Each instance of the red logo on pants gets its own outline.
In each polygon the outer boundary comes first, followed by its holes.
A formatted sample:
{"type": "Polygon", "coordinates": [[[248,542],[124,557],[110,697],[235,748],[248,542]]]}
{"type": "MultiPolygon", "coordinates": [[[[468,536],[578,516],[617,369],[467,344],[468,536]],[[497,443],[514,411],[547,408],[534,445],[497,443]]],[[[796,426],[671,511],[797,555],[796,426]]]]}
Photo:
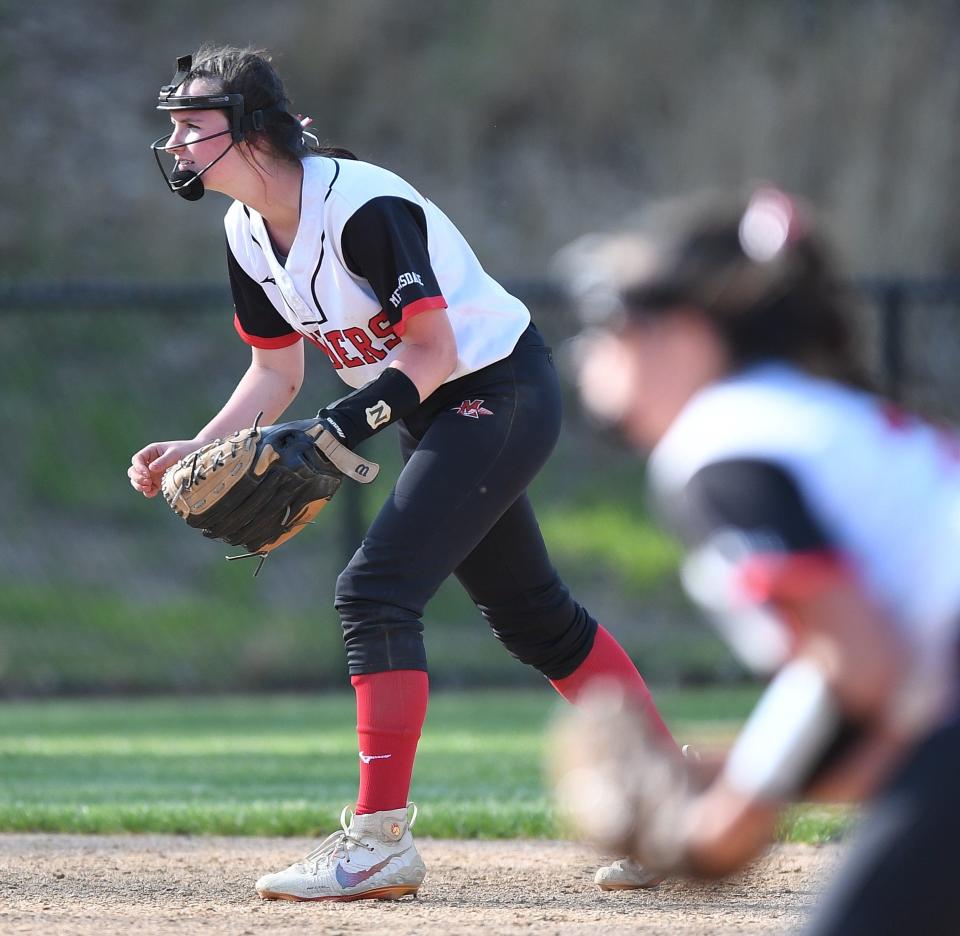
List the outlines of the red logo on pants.
{"type": "Polygon", "coordinates": [[[459,415],[477,419],[481,416],[486,415],[493,415],[492,411],[482,406],[484,400],[466,400],[461,403],[459,407],[452,410],[459,415]]]}

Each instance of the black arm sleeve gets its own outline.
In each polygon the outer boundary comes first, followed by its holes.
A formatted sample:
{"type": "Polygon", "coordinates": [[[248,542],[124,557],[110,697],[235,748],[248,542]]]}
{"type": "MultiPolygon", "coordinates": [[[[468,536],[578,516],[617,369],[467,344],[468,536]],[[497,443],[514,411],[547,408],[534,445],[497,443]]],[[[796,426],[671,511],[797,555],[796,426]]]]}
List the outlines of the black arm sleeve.
{"type": "Polygon", "coordinates": [[[685,541],[692,545],[699,545],[721,529],[741,530],[750,540],[756,538],[759,547],[772,552],[810,552],[831,550],[834,545],[833,540],[811,509],[793,477],[781,465],[758,459],[733,459],[707,464],[695,474],[672,504],[667,505],[670,518],[685,541]]]}
{"type": "Polygon", "coordinates": [[[403,198],[392,196],[379,196],[365,203],[349,218],[342,231],[341,244],[344,261],[351,272],[366,279],[394,325],[415,312],[429,308],[441,308],[446,306],[429,258],[426,219],[421,207],[403,198]]]}
{"type": "Polygon", "coordinates": [[[280,315],[266,296],[261,285],[248,275],[237,261],[228,243],[227,248],[227,263],[235,311],[235,327],[244,341],[255,347],[268,348],[283,347],[294,343],[301,337],[280,315]]]}

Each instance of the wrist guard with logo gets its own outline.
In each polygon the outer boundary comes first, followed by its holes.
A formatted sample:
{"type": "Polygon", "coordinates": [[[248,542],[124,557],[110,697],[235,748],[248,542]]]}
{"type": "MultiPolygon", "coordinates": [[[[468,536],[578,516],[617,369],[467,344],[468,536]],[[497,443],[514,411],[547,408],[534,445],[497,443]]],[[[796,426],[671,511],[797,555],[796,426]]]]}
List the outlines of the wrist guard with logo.
{"type": "Polygon", "coordinates": [[[421,403],[418,388],[402,371],[394,367],[387,367],[377,378],[319,411],[318,416],[347,448],[351,449],[390,424],[413,413],[421,403]]]}

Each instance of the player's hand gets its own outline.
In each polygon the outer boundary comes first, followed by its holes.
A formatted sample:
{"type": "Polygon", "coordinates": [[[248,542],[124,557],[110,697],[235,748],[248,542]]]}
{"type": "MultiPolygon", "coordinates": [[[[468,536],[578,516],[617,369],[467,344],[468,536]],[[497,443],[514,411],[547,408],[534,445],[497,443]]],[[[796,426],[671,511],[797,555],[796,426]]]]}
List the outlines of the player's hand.
{"type": "Polygon", "coordinates": [[[597,681],[558,719],[549,744],[550,772],[559,809],[572,826],[603,853],[634,858],[650,870],[666,873],[688,872],[689,819],[697,797],[689,761],[655,737],[643,709],[618,686],[597,681]]]}
{"type": "Polygon", "coordinates": [[[133,455],[127,473],[131,486],[149,499],[159,494],[162,476],[165,470],[186,455],[200,447],[203,442],[196,440],[178,440],[150,443],[133,455]]]}

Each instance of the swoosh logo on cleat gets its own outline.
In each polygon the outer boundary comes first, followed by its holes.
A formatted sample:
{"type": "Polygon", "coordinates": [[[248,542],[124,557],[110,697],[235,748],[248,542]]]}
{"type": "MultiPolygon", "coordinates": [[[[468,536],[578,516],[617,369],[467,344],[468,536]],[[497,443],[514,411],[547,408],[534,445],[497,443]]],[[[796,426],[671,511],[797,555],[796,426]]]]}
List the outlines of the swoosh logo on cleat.
{"type": "Polygon", "coordinates": [[[385,868],[393,859],[401,856],[410,850],[409,846],[401,852],[389,856],[384,860],[373,865],[365,870],[354,872],[347,871],[344,867],[343,862],[338,863],[335,873],[336,880],[343,888],[354,888],[385,868]]]}

